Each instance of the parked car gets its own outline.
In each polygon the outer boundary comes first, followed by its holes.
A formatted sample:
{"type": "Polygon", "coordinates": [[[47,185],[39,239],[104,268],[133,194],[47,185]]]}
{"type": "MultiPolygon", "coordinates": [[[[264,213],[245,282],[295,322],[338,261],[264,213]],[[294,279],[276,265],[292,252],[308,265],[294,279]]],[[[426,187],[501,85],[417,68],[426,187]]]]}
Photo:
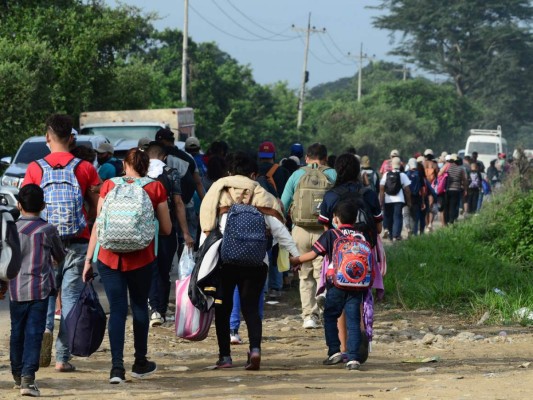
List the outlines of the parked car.
{"type": "MultiPolygon", "coordinates": [[[[9,165],[0,180],[0,184],[6,186],[11,186],[16,188],[20,188],[23,182],[24,177],[29,163],[42,158],[49,154],[50,151],[46,144],[45,136],[37,136],[26,139],[19,148],[14,158],[10,157],[4,157],[0,160],[0,164],[9,165]]],[[[76,141],[77,145],[83,145],[93,149],[97,148],[102,143],[110,143],[106,137],[99,135],[78,135],[76,141]]]]}

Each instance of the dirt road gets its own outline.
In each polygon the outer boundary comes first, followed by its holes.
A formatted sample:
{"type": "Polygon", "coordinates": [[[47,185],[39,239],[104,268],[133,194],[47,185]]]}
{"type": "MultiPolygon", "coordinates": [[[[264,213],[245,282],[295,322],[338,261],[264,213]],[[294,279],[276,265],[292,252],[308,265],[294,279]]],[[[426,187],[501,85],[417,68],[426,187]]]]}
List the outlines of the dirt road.
{"type": "MultiPolygon", "coordinates": [[[[129,379],[125,384],[111,385],[107,382],[110,366],[109,342],[106,338],[100,350],[88,359],[74,358],[72,362],[79,368],[76,373],[55,373],[53,366],[39,370],[37,379],[43,397],[58,399],[264,399],[348,399],[363,398],[386,399],[529,399],[533,398],[533,351],[533,330],[521,327],[473,327],[453,315],[436,315],[429,312],[406,312],[377,307],[373,351],[360,371],[347,372],[342,366],[323,367],[321,363],[327,354],[322,329],[306,330],[301,328],[296,293],[285,296],[279,304],[265,306],[263,359],[260,372],[244,371],[247,345],[233,346],[234,369],[214,370],[207,369],[218,358],[213,326],[208,339],[199,343],[187,342],[174,337],[172,323],[150,330],[149,356],[159,364],[157,375],[142,381],[129,379]]],[[[9,317],[2,313],[0,327],[0,399],[19,399],[18,390],[13,390],[9,364],[9,317]]],[[[131,322],[129,318],[125,357],[127,371],[133,361],[131,322]]],[[[246,331],[244,326],[241,333],[246,337],[246,331]]]]}

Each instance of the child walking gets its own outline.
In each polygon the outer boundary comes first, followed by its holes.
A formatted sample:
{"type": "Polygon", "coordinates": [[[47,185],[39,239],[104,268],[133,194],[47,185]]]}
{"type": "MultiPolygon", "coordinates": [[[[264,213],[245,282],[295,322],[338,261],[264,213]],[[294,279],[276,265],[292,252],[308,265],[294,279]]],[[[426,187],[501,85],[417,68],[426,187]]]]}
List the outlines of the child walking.
{"type": "MultiPolygon", "coordinates": [[[[350,290],[337,287],[333,282],[328,272],[326,299],[323,313],[326,344],[328,348],[328,357],[323,361],[323,365],[333,365],[343,362],[343,355],[340,349],[339,331],[337,325],[337,321],[343,311],[345,312],[348,337],[347,338],[347,357],[346,370],[359,370],[361,362],[359,351],[361,340],[361,316],[360,309],[366,290],[350,290]]],[[[336,240],[342,237],[362,235],[354,229],[359,209],[353,202],[348,199],[338,202],[333,212],[333,224],[334,228],[324,232],[313,245],[311,251],[298,257],[290,257],[290,262],[293,267],[312,260],[319,256],[327,256],[330,261],[334,260],[337,256],[335,246],[336,240]]]]}
{"type": "Polygon", "coordinates": [[[20,189],[18,201],[18,208],[22,215],[16,223],[19,234],[22,254],[22,266],[18,276],[9,282],[11,330],[10,345],[10,358],[12,374],[15,381],[15,388],[19,388],[22,396],[40,397],[40,392],[35,382],[35,374],[38,370],[42,338],[45,328],[48,306],[48,297],[56,291],[52,262],[52,257],[58,263],[64,259],[66,254],[56,228],[39,217],[45,205],[43,191],[38,185],[28,184],[20,189]]]}

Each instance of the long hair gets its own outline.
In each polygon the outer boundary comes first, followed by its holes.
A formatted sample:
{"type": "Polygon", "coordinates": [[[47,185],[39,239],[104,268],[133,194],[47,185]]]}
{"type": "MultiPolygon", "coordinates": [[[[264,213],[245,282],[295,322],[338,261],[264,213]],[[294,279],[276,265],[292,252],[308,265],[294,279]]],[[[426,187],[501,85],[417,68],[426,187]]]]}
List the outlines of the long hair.
{"type": "Polygon", "coordinates": [[[335,164],[335,169],[337,173],[337,176],[334,187],[337,187],[345,183],[350,182],[359,182],[360,176],[360,163],[356,156],[349,153],[345,153],[337,157],[335,164]]]}

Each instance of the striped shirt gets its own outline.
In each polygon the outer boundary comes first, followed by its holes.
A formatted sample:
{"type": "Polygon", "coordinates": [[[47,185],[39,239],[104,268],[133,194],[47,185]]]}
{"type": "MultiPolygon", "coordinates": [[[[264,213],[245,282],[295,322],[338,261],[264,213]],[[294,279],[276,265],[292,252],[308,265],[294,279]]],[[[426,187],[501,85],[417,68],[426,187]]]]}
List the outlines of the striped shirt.
{"type": "Polygon", "coordinates": [[[455,163],[451,163],[448,169],[448,190],[453,191],[458,191],[465,190],[464,183],[466,180],[466,174],[465,169],[460,166],[456,165],[455,163]]]}
{"type": "Polygon", "coordinates": [[[55,281],[52,263],[52,256],[59,264],[65,257],[66,253],[56,228],[38,217],[21,216],[16,223],[19,234],[22,256],[23,256],[21,269],[16,278],[12,279],[9,283],[10,296],[11,300],[20,302],[46,299],[55,288],[55,281]]]}

